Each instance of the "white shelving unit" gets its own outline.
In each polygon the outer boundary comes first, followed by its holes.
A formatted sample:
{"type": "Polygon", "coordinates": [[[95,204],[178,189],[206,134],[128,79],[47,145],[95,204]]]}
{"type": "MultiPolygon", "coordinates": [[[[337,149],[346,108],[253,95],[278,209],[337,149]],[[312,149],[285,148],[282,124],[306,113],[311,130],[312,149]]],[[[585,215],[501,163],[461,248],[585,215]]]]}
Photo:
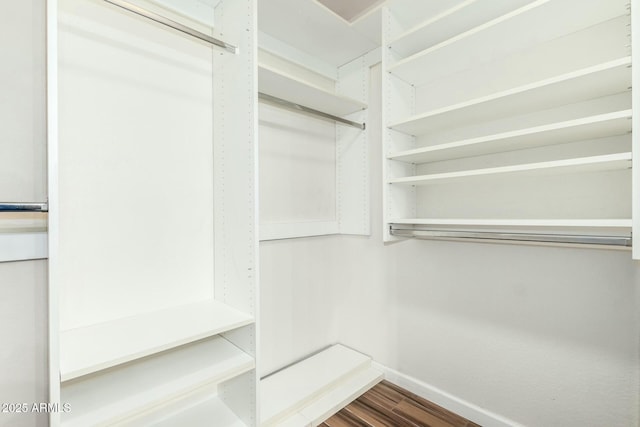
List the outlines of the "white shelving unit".
{"type": "Polygon", "coordinates": [[[50,402],[71,404],[72,411],[50,413],[50,426],[129,425],[202,425],[213,420],[232,426],[258,426],[256,357],[257,279],[256,187],[257,153],[257,91],[255,0],[222,0],[204,3],[196,1],[136,0],[135,6],[172,21],[164,26],[128,9],[126,4],[80,0],[48,1],[49,199],[50,402]],[[193,36],[172,27],[182,25],[202,34],[193,36]],[[189,207],[177,202],[184,197],[190,200],[189,207]],[[218,45],[215,38],[235,46],[218,45]]]}
{"type": "Polygon", "coordinates": [[[405,238],[393,235],[391,225],[420,229],[473,231],[542,232],[559,235],[570,234],[630,236],[633,221],[630,207],[632,155],[631,65],[628,10],[625,1],[540,0],[529,2],[485,2],[468,0],[458,3],[421,23],[406,18],[407,4],[390,4],[383,12],[383,174],[384,224],[385,242],[405,238]],[[545,213],[529,194],[550,194],[547,199],[567,206],[554,206],[553,213],[545,213]],[[607,198],[608,209],[598,208],[598,197],[607,198]],[[504,205],[504,210],[486,209],[483,204],[504,205]],[[608,186],[620,191],[606,193],[608,186]],[[523,204],[517,197],[529,198],[523,204]],[[580,193],[575,198],[569,191],[580,193]]]}

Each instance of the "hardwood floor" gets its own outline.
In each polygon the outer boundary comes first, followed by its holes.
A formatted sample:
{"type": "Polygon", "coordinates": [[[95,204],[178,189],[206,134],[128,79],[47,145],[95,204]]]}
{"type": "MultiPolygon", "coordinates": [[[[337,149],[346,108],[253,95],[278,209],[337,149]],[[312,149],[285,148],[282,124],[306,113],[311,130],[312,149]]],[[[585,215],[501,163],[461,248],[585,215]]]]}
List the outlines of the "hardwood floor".
{"type": "Polygon", "coordinates": [[[383,381],[374,387],[336,414],[323,423],[320,427],[479,427],[478,425],[389,382],[383,381]]]}

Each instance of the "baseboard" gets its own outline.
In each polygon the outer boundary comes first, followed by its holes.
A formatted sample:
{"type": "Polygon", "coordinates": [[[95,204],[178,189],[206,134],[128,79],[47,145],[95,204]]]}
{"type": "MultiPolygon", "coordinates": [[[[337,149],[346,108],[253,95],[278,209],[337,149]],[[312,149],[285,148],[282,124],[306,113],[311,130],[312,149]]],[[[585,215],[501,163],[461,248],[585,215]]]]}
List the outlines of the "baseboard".
{"type": "Polygon", "coordinates": [[[376,362],[371,365],[384,373],[385,379],[409,391],[449,410],[474,422],[484,427],[524,427],[523,425],[482,408],[450,394],[437,388],[412,377],[387,367],[376,362]]]}

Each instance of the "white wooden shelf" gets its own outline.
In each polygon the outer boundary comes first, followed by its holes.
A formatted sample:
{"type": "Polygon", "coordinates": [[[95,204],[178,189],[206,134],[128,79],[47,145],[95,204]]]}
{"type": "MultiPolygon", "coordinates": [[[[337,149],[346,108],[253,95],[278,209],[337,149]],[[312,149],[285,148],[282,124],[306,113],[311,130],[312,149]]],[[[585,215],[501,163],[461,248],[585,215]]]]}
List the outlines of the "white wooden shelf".
{"type": "Polygon", "coordinates": [[[214,300],[210,300],[193,304],[140,315],[61,332],[60,337],[61,380],[65,381],[156,353],[253,323],[253,317],[214,300]]]}
{"type": "Polygon", "coordinates": [[[445,11],[422,22],[405,31],[388,43],[389,47],[403,56],[411,55],[431,47],[439,43],[487,22],[495,18],[531,2],[531,0],[494,0],[490,1],[476,0],[466,0],[445,11]]]}
{"type": "Polygon", "coordinates": [[[452,183],[471,178],[480,178],[493,176],[524,175],[559,173],[573,173],[607,171],[631,168],[631,160],[632,156],[630,152],[596,156],[517,165],[451,172],[399,178],[387,181],[391,184],[416,185],[426,185],[452,183]]]}
{"type": "Polygon", "coordinates": [[[515,88],[422,113],[391,124],[390,128],[413,135],[420,135],[440,129],[447,128],[542,110],[555,106],[563,105],[627,91],[631,85],[631,57],[625,57],[515,88]]]}
{"type": "MultiPolygon", "coordinates": [[[[222,402],[218,396],[213,396],[195,405],[162,420],[149,425],[156,427],[172,427],[201,426],[214,425],[228,427],[246,427],[246,424],[241,421],[233,411],[222,402]]],[[[140,424],[132,424],[128,427],[134,427],[140,424]]]]}
{"type": "Polygon", "coordinates": [[[258,86],[260,92],[329,114],[341,117],[367,108],[367,104],[361,102],[357,100],[331,92],[266,65],[260,64],[258,70],[258,86]]]}
{"type": "Polygon", "coordinates": [[[590,139],[626,134],[631,131],[632,110],[619,111],[517,130],[441,144],[393,153],[387,156],[388,159],[417,164],[484,155],[508,151],[532,148],[590,139]]]}
{"type": "Polygon", "coordinates": [[[226,381],[251,370],[255,367],[254,359],[220,336],[205,340],[184,346],[65,384],[62,389],[62,400],[70,404],[73,410],[62,415],[62,424],[66,427],[81,427],[93,425],[108,425],[139,414],[153,407],[167,403],[202,387],[226,381]]]}
{"type": "Polygon", "coordinates": [[[414,225],[448,226],[469,227],[528,227],[535,228],[539,227],[562,228],[601,228],[630,229],[632,225],[632,219],[456,219],[434,218],[406,218],[404,219],[394,219],[389,222],[393,224],[414,225]]]}
{"type": "MultiPolygon", "coordinates": [[[[391,73],[416,86],[421,86],[440,77],[458,72],[466,68],[479,58],[494,58],[498,56],[504,56],[532,45],[556,38],[622,15],[626,14],[626,0],[597,0],[586,2],[582,0],[538,0],[516,10],[468,30],[400,61],[389,67],[391,73]],[[567,19],[567,15],[571,15],[571,19],[567,19]],[[465,51],[470,54],[460,54],[465,51]]],[[[487,2],[483,2],[482,7],[486,7],[487,2]]]]}
{"type": "Polygon", "coordinates": [[[305,408],[314,413],[325,411],[313,406],[314,402],[326,395],[356,374],[370,367],[371,358],[338,344],[261,380],[261,426],[280,426],[288,417],[303,416],[305,408]]]}

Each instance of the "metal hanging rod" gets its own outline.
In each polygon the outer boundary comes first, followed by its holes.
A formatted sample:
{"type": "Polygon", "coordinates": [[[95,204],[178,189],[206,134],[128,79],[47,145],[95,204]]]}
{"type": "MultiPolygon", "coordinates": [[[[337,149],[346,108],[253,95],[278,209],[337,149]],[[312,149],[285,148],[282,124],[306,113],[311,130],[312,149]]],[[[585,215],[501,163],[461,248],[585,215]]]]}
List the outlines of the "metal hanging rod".
{"type": "Polygon", "coordinates": [[[332,121],[354,127],[363,130],[365,129],[365,124],[352,121],[301,105],[276,97],[260,92],[259,93],[259,99],[264,101],[293,111],[317,116],[323,119],[332,121]]]}
{"type": "Polygon", "coordinates": [[[11,202],[0,202],[0,212],[48,212],[48,203],[33,203],[11,202]]]}
{"type": "Polygon", "coordinates": [[[234,54],[237,54],[237,47],[186,26],[177,22],[155,13],[139,7],[128,2],[120,0],[103,0],[106,2],[124,9],[128,11],[179,31],[193,37],[212,44],[234,54]]]}
{"type": "Polygon", "coordinates": [[[531,242],[565,244],[577,244],[632,247],[632,236],[626,236],[579,235],[563,234],[514,233],[508,232],[495,232],[452,230],[423,229],[405,228],[391,225],[391,235],[402,237],[411,237],[421,239],[459,239],[497,241],[531,242]]]}

